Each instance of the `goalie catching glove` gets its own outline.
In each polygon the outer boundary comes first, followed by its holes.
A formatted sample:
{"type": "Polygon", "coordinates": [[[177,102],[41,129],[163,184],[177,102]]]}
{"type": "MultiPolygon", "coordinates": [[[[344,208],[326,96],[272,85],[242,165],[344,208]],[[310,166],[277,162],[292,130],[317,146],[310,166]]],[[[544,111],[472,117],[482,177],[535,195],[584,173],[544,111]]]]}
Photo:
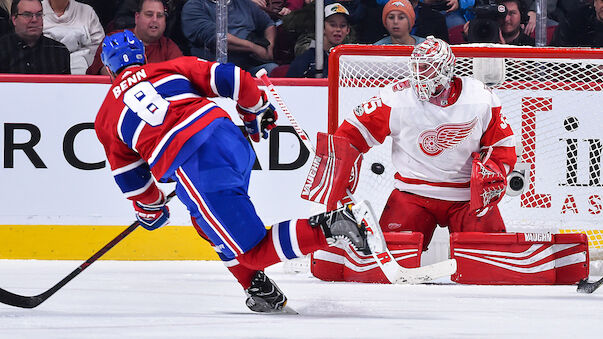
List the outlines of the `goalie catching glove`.
{"type": "Polygon", "coordinates": [[[135,211],[136,217],[142,227],[150,231],[161,227],[169,223],[169,209],[166,204],[167,200],[163,192],[160,191],[161,196],[158,203],[150,204],[144,204],[135,200],[133,204],[135,211]]]}
{"type": "Polygon", "coordinates": [[[479,217],[483,216],[488,212],[489,208],[494,206],[501,200],[505,193],[507,184],[507,180],[503,164],[496,160],[489,157],[489,153],[484,156],[475,152],[471,154],[473,158],[472,165],[472,170],[470,184],[470,190],[471,194],[470,201],[470,211],[479,217]]]}
{"type": "Polygon", "coordinates": [[[242,121],[243,121],[246,135],[251,137],[254,142],[260,142],[260,131],[263,139],[268,139],[268,131],[275,127],[278,116],[274,107],[268,100],[266,93],[262,91],[261,97],[257,105],[249,108],[243,107],[237,104],[236,108],[242,121]]]}
{"type": "Polygon", "coordinates": [[[346,195],[346,189],[353,193],[357,186],[360,167],[362,160],[362,154],[355,148],[350,143],[346,138],[319,132],[317,136],[317,141],[316,154],[301,193],[301,197],[304,199],[333,206],[346,195]]]}

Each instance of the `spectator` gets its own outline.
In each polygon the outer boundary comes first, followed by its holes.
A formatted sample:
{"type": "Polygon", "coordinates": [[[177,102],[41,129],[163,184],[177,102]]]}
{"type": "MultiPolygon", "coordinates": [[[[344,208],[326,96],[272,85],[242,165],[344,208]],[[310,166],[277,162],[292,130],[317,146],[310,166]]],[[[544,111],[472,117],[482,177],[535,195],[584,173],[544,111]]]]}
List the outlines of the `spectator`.
{"type": "Polygon", "coordinates": [[[524,45],[535,46],[535,39],[527,35],[522,28],[522,19],[526,17],[527,14],[521,2],[523,0],[505,0],[501,3],[506,7],[507,11],[505,18],[502,21],[501,27],[502,43],[513,45],[524,45]]]}
{"type": "Polygon", "coordinates": [[[449,29],[457,26],[465,24],[467,20],[466,13],[467,9],[473,6],[476,0],[423,0],[423,2],[429,5],[434,9],[445,15],[446,21],[447,26],[449,29]]]}
{"type": "MultiPolygon", "coordinates": [[[[345,7],[338,3],[334,3],[325,7],[324,24],[324,30],[323,49],[324,61],[322,73],[320,77],[327,77],[328,71],[328,52],[334,47],[342,43],[346,37],[350,32],[349,17],[349,13],[345,7]]],[[[289,68],[286,76],[299,78],[304,77],[317,77],[315,54],[316,54],[316,47],[310,47],[308,50],[294,59],[289,68]]]]}
{"type": "MultiPolygon", "coordinates": [[[[558,0],[547,0],[547,13],[546,11],[547,19],[547,26],[556,26],[560,20],[562,20],[564,16],[561,9],[557,6],[558,4],[558,0]]],[[[534,33],[536,25],[536,0],[528,0],[526,1],[528,20],[525,26],[524,31],[527,35],[531,35],[534,33]]]]}
{"type": "Polygon", "coordinates": [[[13,25],[15,29],[13,33],[6,34],[0,38],[0,73],[48,74],[70,74],[69,59],[69,52],[63,44],[49,38],[42,36],[43,24],[43,13],[41,0],[13,0],[10,12],[13,25]]]}
{"type": "Polygon", "coordinates": [[[445,16],[431,7],[417,0],[410,0],[410,1],[414,8],[415,16],[415,24],[410,33],[415,36],[422,37],[433,36],[449,43],[449,35],[445,16]]]}
{"type": "Polygon", "coordinates": [[[255,3],[263,10],[277,23],[285,16],[289,14],[293,11],[302,8],[304,1],[302,0],[250,0],[255,3]]]}
{"type": "Polygon", "coordinates": [[[10,12],[11,0],[0,0],[0,36],[1,36],[11,31],[10,20],[10,12]]]}
{"type": "Polygon", "coordinates": [[[120,3],[124,0],[75,0],[88,5],[92,7],[97,15],[101,24],[105,31],[111,31],[106,29],[108,24],[112,19],[115,15],[117,9],[118,3],[120,3]]]}
{"type": "Polygon", "coordinates": [[[388,45],[392,44],[401,45],[416,45],[424,41],[426,39],[409,34],[415,23],[415,15],[414,8],[408,0],[389,0],[384,7],[382,14],[382,21],[384,26],[390,34],[376,42],[375,45],[388,45]]]}
{"type": "MultiPolygon", "coordinates": [[[[163,2],[168,14],[166,20],[166,26],[164,35],[166,36],[176,43],[181,51],[186,55],[190,55],[188,48],[188,41],[182,32],[181,23],[181,14],[183,5],[188,0],[163,0],[163,2]]],[[[116,31],[126,29],[132,30],[135,25],[135,16],[139,9],[139,0],[120,0],[119,4],[113,18],[107,26],[109,31],[116,31]]]]}
{"type": "MultiPolygon", "coordinates": [[[[497,38],[497,42],[503,44],[529,46],[535,46],[535,39],[529,36],[523,31],[522,22],[522,18],[526,18],[527,13],[525,12],[525,8],[521,1],[523,0],[502,0],[501,2],[506,8],[506,14],[503,18],[499,19],[499,37],[497,38]]],[[[466,37],[468,34],[470,21],[468,21],[463,28],[466,37]]],[[[469,41],[472,42],[493,42],[491,41],[469,41]]]]}
{"type": "Polygon", "coordinates": [[[561,22],[556,30],[553,38],[552,45],[557,46],[590,47],[603,47],[603,0],[594,0],[592,5],[587,4],[567,14],[567,22],[561,22]]]}
{"type": "Polygon", "coordinates": [[[105,34],[98,17],[94,11],[89,5],[77,2],[74,0],[45,0],[42,2],[44,13],[44,35],[61,42],[69,49],[71,61],[71,74],[84,74],[93,61],[95,53],[105,34]]]}
{"type": "MultiPolygon", "coordinates": [[[[228,31],[227,35],[228,53],[228,61],[240,67],[253,74],[263,68],[269,73],[279,65],[272,62],[276,30],[274,23],[269,16],[250,0],[229,0],[228,5],[228,31]]],[[[190,0],[185,3],[182,13],[182,29],[189,42],[192,55],[208,60],[215,60],[216,32],[216,19],[215,0],[190,0]]]]}
{"type": "MultiPolygon", "coordinates": [[[[182,52],[174,42],[163,35],[166,27],[166,22],[167,10],[162,0],[139,0],[139,8],[135,14],[135,25],[133,32],[144,44],[146,57],[148,63],[161,62],[183,56],[182,52]]],[[[109,75],[100,58],[102,47],[99,47],[97,51],[92,65],[87,69],[86,74],[100,74],[109,75]]]]}

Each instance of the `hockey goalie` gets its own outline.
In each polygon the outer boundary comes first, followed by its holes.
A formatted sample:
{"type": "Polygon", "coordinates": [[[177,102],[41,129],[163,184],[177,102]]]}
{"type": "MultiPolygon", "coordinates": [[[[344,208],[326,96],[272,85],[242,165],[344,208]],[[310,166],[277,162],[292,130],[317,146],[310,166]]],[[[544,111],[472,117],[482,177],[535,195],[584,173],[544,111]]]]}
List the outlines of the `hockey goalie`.
{"type": "MultiPolygon", "coordinates": [[[[354,115],[346,119],[333,135],[318,134],[316,156],[302,192],[302,198],[330,205],[345,198],[346,190],[353,192],[357,182],[362,153],[381,143],[389,136],[393,140],[391,158],[396,171],[394,188],[389,197],[379,222],[388,242],[390,250],[402,266],[415,267],[420,264],[420,253],[427,249],[436,227],[447,227],[451,233],[462,232],[505,233],[505,226],[497,206],[506,191],[506,174],[513,169],[516,159],[514,135],[504,116],[499,98],[483,83],[471,77],[454,76],[455,58],[447,42],[429,36],[426,41],[416,46],[409,60],[409,78],[382,89],[379,96],[370,99],[354,109],[354,115]],[[410,253],[415,250],[416,256],[399,255],[394,253],[410,253]]],[[[378,269],[371,269],[370,258],[361,253],[350,253],[348,248],[334,248],[313,257],[312,272],[318,277],[327,280],[350,280],[370,282],[386,282],[378,269]],[[357,268],[351,273],[349,267],[357,268]]]]}

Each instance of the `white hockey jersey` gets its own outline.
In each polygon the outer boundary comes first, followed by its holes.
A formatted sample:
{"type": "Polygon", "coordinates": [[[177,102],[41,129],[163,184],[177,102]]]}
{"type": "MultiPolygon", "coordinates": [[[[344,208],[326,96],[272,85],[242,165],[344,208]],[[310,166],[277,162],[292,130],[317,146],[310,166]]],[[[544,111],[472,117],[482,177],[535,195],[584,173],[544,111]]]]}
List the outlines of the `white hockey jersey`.
{"type": "Polygon", "coordinates": [[[513,168],[516,159],[514,135],[502,112],[500,99],[478,80],[469,77],[455,78],[452,81],[451,89],[446,101],[440,106],[429,102],[419,101],[407,82],[403,81],[383,89],[378,97],[373,98],[354,109],[354,115],[344,121],[335,134],[347,137],[354,146],[364,153],[374,146],[383,143],[387,136],[392,136],[392,162],[397,172],[395,176],[395,187],[400,190],[423,196],[450,201],[470,201],[471,154],[493,146],[492,157],[513,168]]]}

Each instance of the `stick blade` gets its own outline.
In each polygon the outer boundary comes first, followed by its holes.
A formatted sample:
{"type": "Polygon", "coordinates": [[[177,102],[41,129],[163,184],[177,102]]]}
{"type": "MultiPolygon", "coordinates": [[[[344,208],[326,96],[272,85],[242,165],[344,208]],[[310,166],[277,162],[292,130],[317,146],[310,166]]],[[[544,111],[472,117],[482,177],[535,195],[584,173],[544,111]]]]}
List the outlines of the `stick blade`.
{"type": "Polygon", "coordinates": [[[37,306],[42,303],[45,299],[38,296],[23,296],[15,294],[0,288],[0,302],[9,305],[17,307],[26,308],[33,308],[37,306]]]}
{"type": "Polygon", "coordinates": [[[416,284],[423,283],[447,276],[450,276],[456,272],[457,268],[457,263],[455,259],[447,260],[429,265],[411,269],[400,267],[397,278],[395,282],[397,284],[416,284]]]}
{"type": "Polygon", "coordinates": [[[588,282],[588,278],[581,280],[578,284],[577,288],[577,292],[582,293],[588,294],[592,293],[600,287],[603,282],[603,278],[595,282],[588,282]]]}

